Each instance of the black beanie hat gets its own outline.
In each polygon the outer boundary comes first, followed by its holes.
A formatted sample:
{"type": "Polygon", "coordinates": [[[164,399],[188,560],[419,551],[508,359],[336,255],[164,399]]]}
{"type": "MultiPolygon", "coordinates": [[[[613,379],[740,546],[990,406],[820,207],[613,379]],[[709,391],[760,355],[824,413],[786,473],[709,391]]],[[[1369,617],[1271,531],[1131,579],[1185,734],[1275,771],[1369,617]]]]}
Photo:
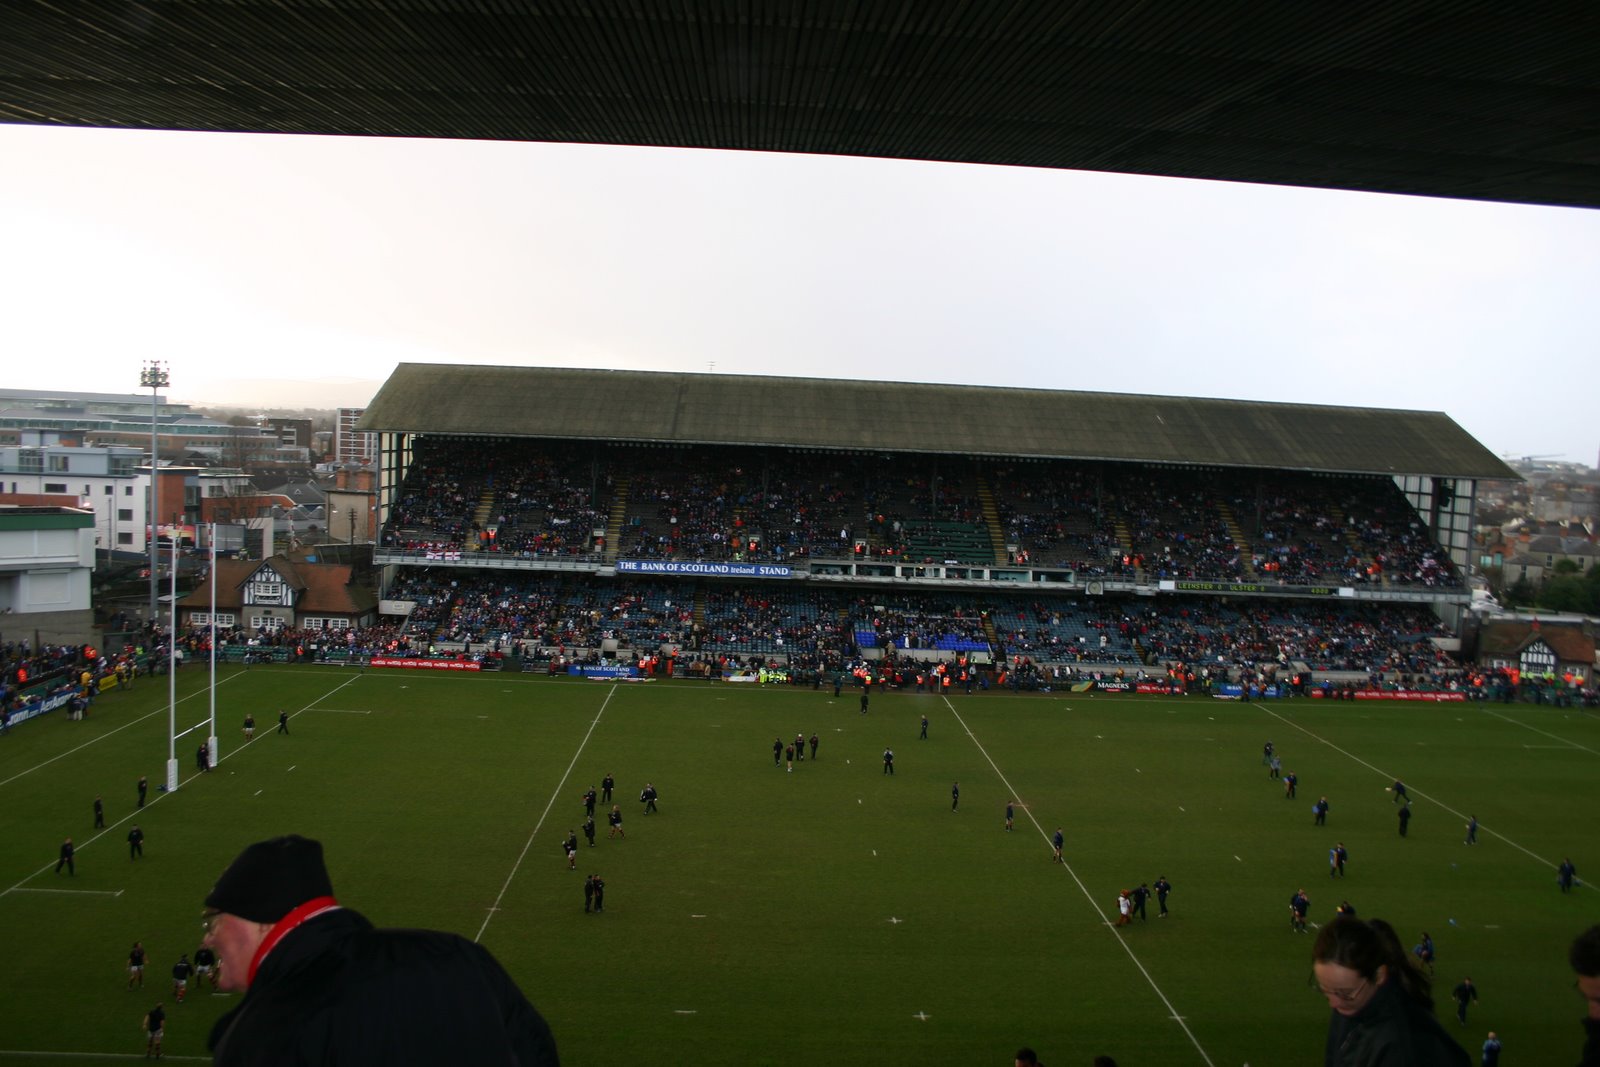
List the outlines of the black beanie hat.
{"type": "Polygon", "coordinates": [[[299,905],[314,898],[332,895],[331,881],[325,866],[320,842],[295,835],[288,835],[257,843],[246,848],[225,870],[205,900],[206,906],[253,922],[275,923],[299,905]]]}

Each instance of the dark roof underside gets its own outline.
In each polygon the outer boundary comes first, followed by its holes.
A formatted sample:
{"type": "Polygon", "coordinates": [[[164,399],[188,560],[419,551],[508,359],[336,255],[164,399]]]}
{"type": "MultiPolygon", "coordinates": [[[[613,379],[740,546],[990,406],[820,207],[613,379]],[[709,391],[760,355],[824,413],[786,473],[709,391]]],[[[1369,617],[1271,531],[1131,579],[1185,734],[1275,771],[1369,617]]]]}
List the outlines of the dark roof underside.
{"type": "Polygon", "coordinates": [[[11,0],[0,15],[0,121],[81,126],[517,140],[782,151],[1051,167],[1591,207],[1600,206],[1600,4],[1579,0],[1534,5],[1410,0],[1358,0],[1333,4],[1214,0],[1195,4],[972,3],[967,0],[785,0],[607,4],[494,0],[254,0],[69,3],[11,0]]]}
{"type": "Polygon", "coordinates": [[[365,411],[360,430],[731,446],[761,446],[1122,461],[1317,471],[1515,479],[1517,475],[1444,413],[1063,391],[725,375],[401,363],[365,411]]]}

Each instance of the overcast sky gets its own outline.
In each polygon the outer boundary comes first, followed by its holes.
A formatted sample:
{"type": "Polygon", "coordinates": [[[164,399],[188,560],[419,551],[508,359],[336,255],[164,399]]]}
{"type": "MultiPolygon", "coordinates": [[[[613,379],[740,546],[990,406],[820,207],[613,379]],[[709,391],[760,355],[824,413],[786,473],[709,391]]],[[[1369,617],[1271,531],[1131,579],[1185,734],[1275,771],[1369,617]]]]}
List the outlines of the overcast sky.
{"type": "Polygon", "coordinates": [[[967,383],[1444,410],[1498,454],[1553,454],[1595,465],[1600,444],[1594,385],[1600,362],[1600,212],[1088,173],[804,156],[510,143],[193,134],[0,126],[0,302],[7,386],[135,392],[142,360],[168,360],[176,401],[310,407],[365,404],[400,361],[542,365],[967,383]]]}

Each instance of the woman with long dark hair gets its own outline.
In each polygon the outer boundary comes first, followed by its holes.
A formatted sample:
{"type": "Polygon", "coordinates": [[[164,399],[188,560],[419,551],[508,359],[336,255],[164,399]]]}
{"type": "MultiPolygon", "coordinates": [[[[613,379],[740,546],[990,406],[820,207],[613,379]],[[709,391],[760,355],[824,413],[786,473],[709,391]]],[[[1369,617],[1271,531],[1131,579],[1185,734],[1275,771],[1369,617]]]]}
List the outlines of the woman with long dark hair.
{"type": "Polygon", "coordinates": [[[1430,981],[1411,961],[1393,928],[1382,919],[1363,920],[1350,916],[1338,916],[1321,929],[1313,947],[1314,981],[1332,1009],[1325,1051],[1325,1067],[1471,1067],[1468,1055],[1441,1026],[1435,1016],[1430,981]]]}

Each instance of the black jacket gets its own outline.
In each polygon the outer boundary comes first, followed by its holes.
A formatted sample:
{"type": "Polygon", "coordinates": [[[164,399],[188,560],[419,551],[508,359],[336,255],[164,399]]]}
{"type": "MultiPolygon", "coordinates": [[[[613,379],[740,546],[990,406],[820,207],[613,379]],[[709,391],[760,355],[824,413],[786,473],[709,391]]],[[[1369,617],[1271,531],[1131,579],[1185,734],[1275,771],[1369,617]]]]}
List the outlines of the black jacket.
{"type": "Polygon", "coordinates": [[[1391,980],[1379,986],[1372,998],[1355,1016],[1348,1017],[1332,1012],[1325,1050],[1325,1067],[1471,1067],[1468,1055],[1440,1024],[1433,1014],[1407,996],[1396,981],[1391,980]]]}
{"type": "Polygon", "coordinates": [[[360,914],[342,908],[313,918],[284,936],[263,961],[243,1001],[216,1024],[209,1041],[217,1065],[387,1065],[490,1064],[523,1067],[558,1067],[559,1059],[550,1028],[488,951],[459,936],[435,931],[376,929],[360,914]]]}

